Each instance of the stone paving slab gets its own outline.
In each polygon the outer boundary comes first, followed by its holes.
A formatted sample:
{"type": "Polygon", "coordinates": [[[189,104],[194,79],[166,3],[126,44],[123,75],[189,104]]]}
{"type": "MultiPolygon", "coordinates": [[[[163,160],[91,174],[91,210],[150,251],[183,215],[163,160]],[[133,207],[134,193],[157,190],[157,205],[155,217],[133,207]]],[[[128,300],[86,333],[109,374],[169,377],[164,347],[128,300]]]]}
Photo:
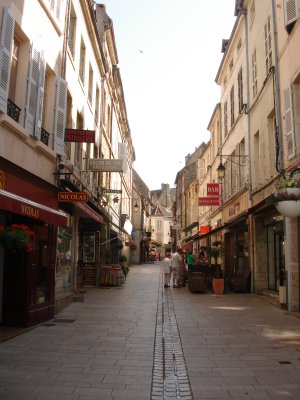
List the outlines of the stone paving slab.
{"type": "Polygon", "coordinates": [[[296,400],[300,400],[300,320],[298,316],[279,309],[253,295],[239,294],[216,296],[209,294],[191,294],[187,288],[165,290],[161,286],[160,265],[156,264],[131,267],[125,287],[106,290],[88,289],[83,303],[73,303],[52,320],[0,344],[0,400],[136,400],[184,400],[210,399],[229,400],[296,400]],[[74,319],[71,323],[56,322],[60,319],[74,319]]]}

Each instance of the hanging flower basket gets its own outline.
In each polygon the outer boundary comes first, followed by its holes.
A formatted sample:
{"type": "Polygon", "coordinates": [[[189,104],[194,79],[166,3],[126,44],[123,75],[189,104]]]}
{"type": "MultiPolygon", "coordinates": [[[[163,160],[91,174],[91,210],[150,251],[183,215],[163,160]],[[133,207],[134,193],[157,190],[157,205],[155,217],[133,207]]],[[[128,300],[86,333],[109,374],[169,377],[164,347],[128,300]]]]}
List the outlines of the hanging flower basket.
{"type": "Polygon", "coordinates": [[[280,202],[275,206],[278,212],[285,217],[296,217],[300,216],[300,200],[296,201],[286,200],[288,201],[282,201],[280,202]]]}
{"type": "Polygon", "coordinates": [[[5,228],[3,225],[0,225],[0,241],[5,248],[12,251],[25,250],[29,253],[33,251],[33,240],[32,240],[34,233],[28,226],[22,224],[22,225],[13,224],[10,226],[5,228]]]}
{"type": "Polygon", "coordinates": [[[282,177],[276,184],[276,190],[274,194],[270,196],[268,200],[268,204],[274,205],[279,213],[285,217],[295,217],[300,216],[300,183],[292,177],[284,178],[282,177]]]}

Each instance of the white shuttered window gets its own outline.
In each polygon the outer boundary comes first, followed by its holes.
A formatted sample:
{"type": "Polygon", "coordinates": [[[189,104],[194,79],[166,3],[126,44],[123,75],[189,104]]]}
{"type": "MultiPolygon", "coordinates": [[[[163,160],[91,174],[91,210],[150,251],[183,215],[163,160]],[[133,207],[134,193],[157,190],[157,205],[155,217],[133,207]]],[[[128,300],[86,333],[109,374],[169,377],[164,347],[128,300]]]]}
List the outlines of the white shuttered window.
{"type": "Polygon", "coordinates": [[[3,12],[2,28],[1,32],[0,51],[0,109],[3,113],[7,113],[7,103],[9,88],[12,50],[13,44],[15,19],[7,7],[4,7],[3,12]]]}
{"type": "Polygon", "coordinates": [[[31,54],[30,61],[28,78],[27,93],[25,111],[25,128],[32,134],[34,134],[35,128],[35,123],[37,107],[38,88],[39,80],[39,71],[40,53],[32,44],[31,50],[31,54]]]}
{"type": "Polygon", "coordinates": [[[61,155],[65,155],[64,144],[65,118],[66,119],[67,95],[67,82],[63,78],[59,77],[57,78],[56,97],[55,115],[54,122],[54,150],[57,154],[61,155]]]}
{"type": "Polygon", "coordinates": [[[285,26],[287,27],[298,19],[298,0],[284,0],[284,18],[285,26]]]}
{"type": "Polygon", "coordinates": [[[295,156],[296,152],[295,138],[294,119],[293,104],[292,89],[292,85],[290,85],[284,92],[284,100],[285,120],[285,124],[287,151],[287,159],[290,159],[295,156]]]}

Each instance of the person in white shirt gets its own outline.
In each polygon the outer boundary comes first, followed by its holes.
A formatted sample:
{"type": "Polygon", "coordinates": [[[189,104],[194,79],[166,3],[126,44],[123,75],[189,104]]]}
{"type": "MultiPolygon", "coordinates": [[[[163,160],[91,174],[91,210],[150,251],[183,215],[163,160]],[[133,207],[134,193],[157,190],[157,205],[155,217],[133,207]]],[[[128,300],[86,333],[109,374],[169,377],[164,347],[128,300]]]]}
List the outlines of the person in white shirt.
{"type": "Polygon", "coordinates": [[[164,271],[164,287],[169,287],[171,275],[171,262],[170,253],[167,253],[163,261],[164,271]]]}
{"type": "Polygon", "coordinates": [[[65,252],[65,262],[67,267],[70,266],[71,258],[71,254],[70,250],[67,250],[66,254],[65,252]]]}
{"type": "Polygon", "coordinates": [[[181,249],[178,249],[177,252],[174,253],[171,260],[171,265],[173,276],[173,287],[176,288],[180,288],[181,286],[180,284],[181,272],[182,253],[183,253],[181,249]]]}

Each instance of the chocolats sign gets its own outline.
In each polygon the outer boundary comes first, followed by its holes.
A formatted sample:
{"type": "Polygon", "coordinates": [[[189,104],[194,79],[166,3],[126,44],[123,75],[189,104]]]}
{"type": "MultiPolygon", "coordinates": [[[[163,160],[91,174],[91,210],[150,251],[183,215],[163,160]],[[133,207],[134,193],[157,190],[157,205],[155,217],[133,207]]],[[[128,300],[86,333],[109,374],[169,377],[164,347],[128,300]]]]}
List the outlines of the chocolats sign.
{"type": "Polygon", "coordinates": [[[65,139],[64,137],[65,142],[79,142],[94,143],[95,141],[95,131],[79,129],[70,129],[66,128],[65,131],[65,139]]]}
{"type": "Polygon", "coordinates": [[[58,195],[58,200],[61,202],[85,202],[89,200],[89,196],[87,193],[83,192],[59,192],[58,195]]]}

